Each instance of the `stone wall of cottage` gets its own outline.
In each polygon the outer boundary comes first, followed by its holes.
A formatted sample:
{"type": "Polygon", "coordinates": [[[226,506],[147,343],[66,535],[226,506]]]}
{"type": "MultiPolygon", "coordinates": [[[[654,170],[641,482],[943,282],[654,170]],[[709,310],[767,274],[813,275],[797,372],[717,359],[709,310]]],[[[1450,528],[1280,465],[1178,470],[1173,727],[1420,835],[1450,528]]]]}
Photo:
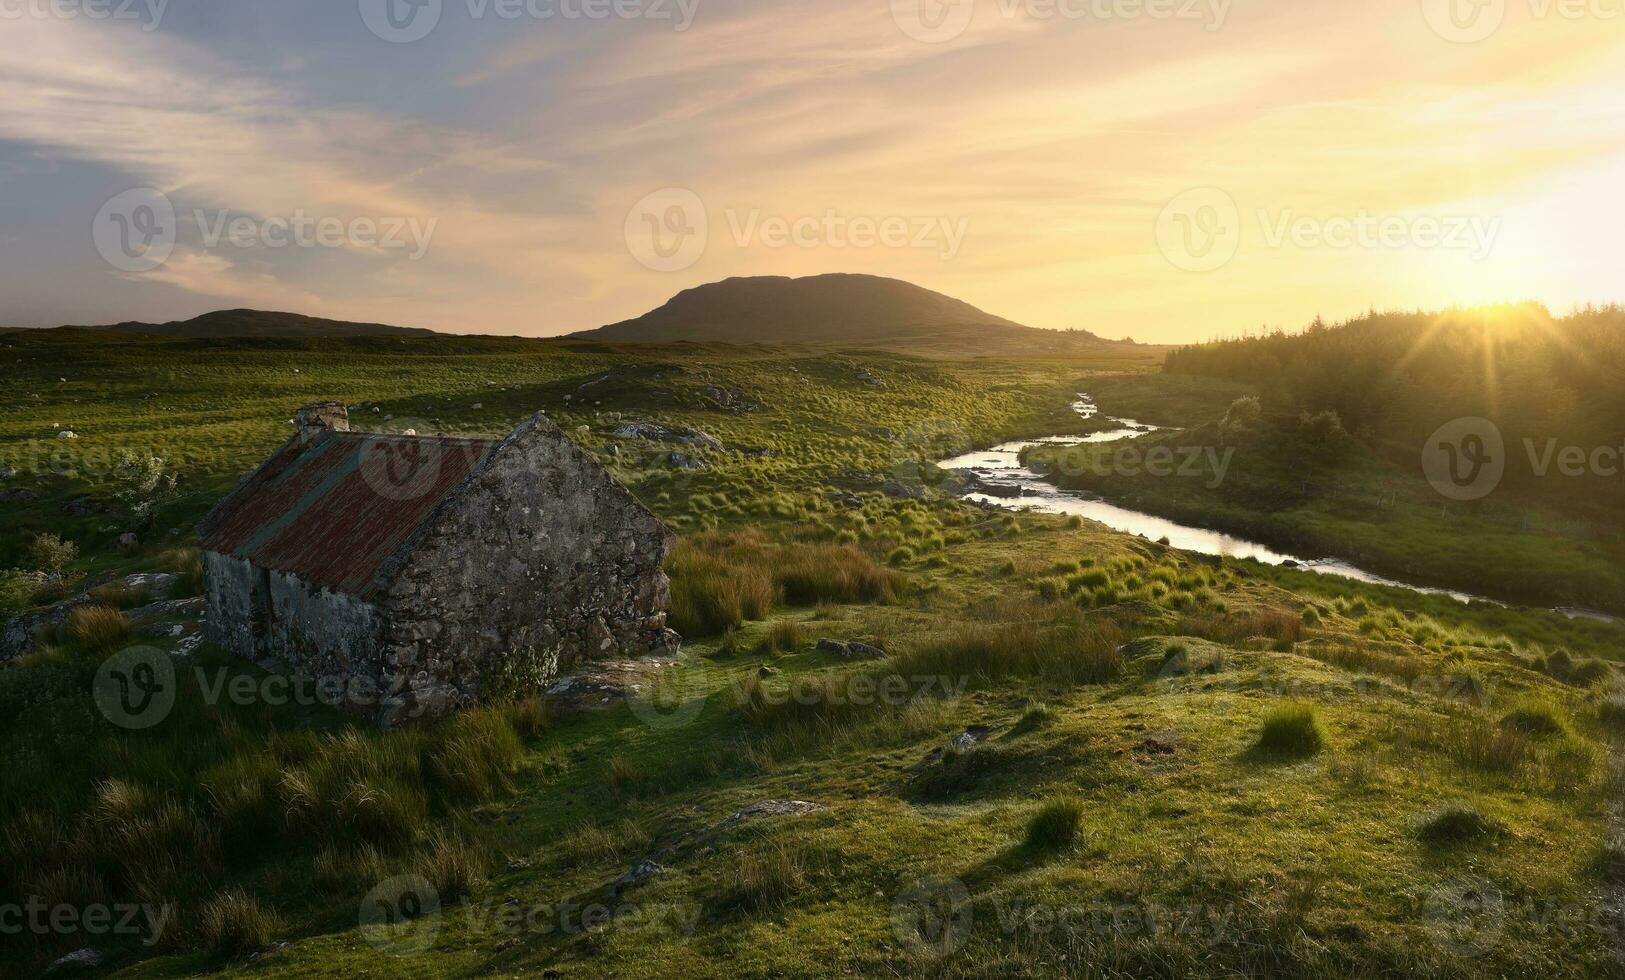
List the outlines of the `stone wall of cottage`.
{"type": "Polygon", "coordinates": [[[579,660],[639,655],[675,648],[676,636],[665,628],[670,586],[661,566],[674,541],[670,532],[619,483],[548,421],[540,417],[522,426],[495,451],[488,467],[459,495],[451,500],[393,577],[383,604],[387,621],[383,655],[397,694],[390,711],[402,718],[434,717],[519,683],[532,687],[579,660]]]}
{"type": "Polygon", "coordinates": [[[207,551],[203,555],[207,593],[206,636],[212,642],[271,671],[312,679],[323,697],[361,717],[378,718],[385,714],[393,681],[383,656],[384,610],[376,604],[314,585],[294,575],[257,567],[243,559],[207,551]]]}

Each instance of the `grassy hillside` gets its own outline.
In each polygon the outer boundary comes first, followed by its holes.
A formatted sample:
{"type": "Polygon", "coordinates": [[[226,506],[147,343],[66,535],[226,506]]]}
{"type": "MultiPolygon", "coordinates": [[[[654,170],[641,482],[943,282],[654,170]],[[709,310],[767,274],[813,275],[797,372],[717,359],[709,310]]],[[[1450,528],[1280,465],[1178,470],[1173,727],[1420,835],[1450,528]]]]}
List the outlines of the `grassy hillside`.
{"type": "Polygon", "coordinates": [[[660,343],[692,341],[774,345],[835,343],[864,346],[898,347],[913,352],[945,350],[958,353],[996,351],[1033,355],[1043,352],[1079,353],[1106,348],[1112,345],[1085,331],[1062,332],[1034,329],[991,314],[963,302],[904,281],[868,275],[832,274],[806,277],[740,277],[684,290],[664,305],[640,317],[576,335],[611,342],[660,343]]]}
{"type": "Polygon", "coordinates": [[[423,336],[433,333],[427,329],[399,327],[381,324],[338,321],[292,313],[237,309],[211,312],[189,320],[152,323],[131,321],[99,328],[81,328],[177,337],[341,337],[364,336],[423,336]]]}
{"type": "Polygon", "coordinates": [[[173,712],[141,732],[112,726],[91,697],[104,659],[130,642],[172,651],[197,614],[105,587],[97,604],[127,610],[74,618],[0,673],[0,902],[31,895],[74,908],[110,901],[174,907],[160,936],[0,935],[0,968],[24,975],[81,946],[102,950],[116,976],[244,975],[877,976],[1620,975],[1607,908],[1625,872],[1617,821],[1625,629],[1528,610],[1475,605],[1178,552],[1079,520],[989,511],[917,487],[922,461],[997,439],[1062,431],[1073,391],[1148,390],[1133,415],[1206,410],[1232,393],[1204,382],[1141,390],[1155,364],[1115,357],[949,362],[887,354],[421,338],[219,343],[54,332],[0,336],[0,355],[21,396],[0,423],[0,461],[20,471],[0,485],[37,496],[3,512],[1,566],[28,563],[43,532],[78,545],[58,594],[96,585],[112,573],[172,567],[177,597],[196,590],[185,549],[191,520],[286,434],[293,406],[336,396],[381,427],[494,435],[543,408],[683,535],[670,569],[684,654],[669,668],[640,667],[632,699],[526,695],[429,729],[387,733],[359,727],[322,706],[210,698],[221,679],[263,676],[204,647],[173,661],[181,689],[173,712]],[[705,429],[727,448],[691,450],[704,469],[674,468],[669,446],[612,435],[629,418],[705,429]],[[115,461],[124,450],[162,457],[179,482],[142,520],[115,461]],[[866,643],[880,659],[847,658],[823,639],[866,643]],[[137,525],[144,540],[132,553],[115,550],[115,535],[137,525]]]}

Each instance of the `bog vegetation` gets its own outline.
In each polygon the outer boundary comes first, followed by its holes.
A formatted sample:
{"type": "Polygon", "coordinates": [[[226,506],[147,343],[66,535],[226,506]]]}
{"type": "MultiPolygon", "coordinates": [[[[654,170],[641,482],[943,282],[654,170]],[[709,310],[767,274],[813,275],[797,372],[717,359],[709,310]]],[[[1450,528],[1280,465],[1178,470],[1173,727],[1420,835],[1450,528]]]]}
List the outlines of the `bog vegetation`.
{"type": "MultiPolygon", "coordinates": [[[[1230,379],[1149,374],[1150,361],[928,361],[887,353],[649,349],[444,338],[209,343],[51,334],[3,337],[23,406],[0,421],[0,457],[25,495],[0,513],[0,601],[37,611],[63,598],[79,603],[0,673],[0,900],[170,903],[176,911],[160,936],[7,935],[3,962],[26,973],[87,944],[107,955],[109,973],[343,976],[383,970],[424,975],[1148,975],[1609,974],[1613,940],[1598,930],[1551,930],[1546,908],[1598,922],[1624,865],[1609,815],[1622,786],[1613,747],[1625,735],[1624,628],[1532,608],[1474,603],[1180,551],[1079,520],[975,507],[939,490],[930,460],[1003,438],[1067,431],[1076,390],[1120,394],[1125,414],[1214,434],[1239,393],[1230,379]],[[591,705],[530,690],[429,727],[374,731],[323,705],[211,697],[217,679],[266,675],[185,638],[202,576],[185,529],[239,473],[286,435],[290,407],[335,395],[379,425],[486,434],[544,408],[681,534],[668,571],[684,654],[643,692],[591,705]],[[112,725],[91,694],[105,658],[133,643],[173,652],[180,692],[163,722],[139,731],[112,725]],[[1492,943],[1470,961],[1431,914],[1466,875],[1510,896],[1492,943]],[[413,909],[424,942],[380,950],[357,910],[402,875],[427,884],[437,903],[413,909]],[[613,435],[632,418],[704,428],[726,447],[692,451],[703,469],[673,467],[669,447],[613,435]],[[178,479],[149,507],[134,507],[110,461],[132,443],[178,479]],[[921,934],[912,903],[942,898],[957,932],[921,934]],[[561,908],[630,909],[587,926],[561,908]],[[1200,913],[1211,929],[1175,931],[1176,915],[1200,913]],[[1099,914],[1162,927],[1112,932],[1099,914]],[[52,424],[73,424],[79,439],[55,441],[52,424]],[[523,910],[519,928],[501,926],[501,909],[523,910]]],[[[1269,392],[1229,427],[1274,424],[1269,392]]]]}

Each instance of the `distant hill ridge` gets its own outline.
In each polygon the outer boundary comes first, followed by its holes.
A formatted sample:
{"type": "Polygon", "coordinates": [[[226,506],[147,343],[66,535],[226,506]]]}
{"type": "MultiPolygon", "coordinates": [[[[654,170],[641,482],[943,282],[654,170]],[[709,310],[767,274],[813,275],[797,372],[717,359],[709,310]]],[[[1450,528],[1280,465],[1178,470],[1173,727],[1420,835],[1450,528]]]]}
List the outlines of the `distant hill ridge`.
{"type": "MultiPolygon", "coordinates": [[[[684,290],[656,309],[637,318],[566,336],[606,343],[662,343],[699,342],[772,345],[837,344],[906,350],[931,349],[947,352],[1032,354],[1115,348],[1130,343],[1105,340],[1089,332],[1035,329],[992,314],[962,301],[901,280],[862,274],[830,274],[804,277],[737,277],[684,290]]],[[[184,338],[448,337],[427,329],[333,320],[285,312],[234,309],[207,313],[189,320],[154,323],[131,321],[111,325],[73,328],[184,338]]]]}
{"type": "Polygon", "coordinates": [[[293,313],[235,309],[207,313],[192,319],[159,324],[130,321],[107,326],[85,328],[120,332],[191,338],[226,337],[343,337],[396,335],[401,336],[431,336],[436,332],[421,328],[409,328],[373,323],[357,323],[313,317],[293,313]]]}
{"type": "Polygon", "coordinates": [[[1032,328],[984,311],[962,301],[901,280],[863,274],[830,274],[806,277],[739,277],[684,290],[660,307],[637,318],[571,335],[609,342],[662,343],[686,341],[776,344],[917,340],[986,346],[1033,345],[1041,349],[1071,349],[1106,346],[1112,343],[1084,331],[1064,332],[1032,328]]]}

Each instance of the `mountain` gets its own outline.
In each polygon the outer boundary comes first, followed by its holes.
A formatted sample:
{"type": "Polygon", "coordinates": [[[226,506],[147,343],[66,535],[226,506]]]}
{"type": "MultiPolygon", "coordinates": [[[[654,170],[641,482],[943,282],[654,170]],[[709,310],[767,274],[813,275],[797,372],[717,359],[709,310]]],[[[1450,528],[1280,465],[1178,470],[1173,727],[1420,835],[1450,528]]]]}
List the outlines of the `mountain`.
{"type": "Polygon", "coordinates": [[[357,323],[316,318],[292,313],[236,309],[212,312],[189,320],[158,324],[138,322],[126,322],[108,326],[87,328],[119,332],[193,338],[214,337],[339,337],[396,335],[407,336],[431,336],[434,331],[418,328],[407,328],[371,323],[357,323]]]}
{"type": "Polygon", "coordinates": [[[988,313],[966,303],[901,280],[858,274],[830,274],[800,278],[778,277],[732,278],[682,291],[664,305],[640,317],[573,335],[602,341],[644,343],[687,341],[773,344],[837,343],[881,346],[919,344],[980,349],[1009,347],[1023,352],[1096,348],[1114,344],[1084,331],[1064,332],[1031,328],[988,313]]]}

